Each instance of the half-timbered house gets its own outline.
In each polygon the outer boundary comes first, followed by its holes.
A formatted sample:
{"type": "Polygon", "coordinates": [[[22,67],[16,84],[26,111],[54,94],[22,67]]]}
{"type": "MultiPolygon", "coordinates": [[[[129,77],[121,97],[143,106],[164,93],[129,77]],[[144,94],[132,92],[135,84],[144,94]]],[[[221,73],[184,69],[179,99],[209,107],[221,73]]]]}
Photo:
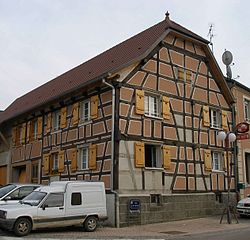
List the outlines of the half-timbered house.
{"type": "MultiPolygon", "coordinates": [[[[223,207],[223,193],[228,189],[224,161],[224,145],[216,139],[217,130],[232,128],[232,110],[233,98],[221,71],[208,45],[208,41],[169,19],[168,13],[166,19],[138,34],[17,99],[1,114],[1,143],[6,140],[6,146],[0,156],[2,165],[0,169],[9,169],[6,181],[35,182],[46,184],[55,180],[80,180],[103,181],[106,187],[110,222],[117,226],[126,226],[132,224],[142,224],[177,219],[203,216],[216,213],[223,207]]],[[[234,171],[230,187],[234,190],[234,171]]],[[[233,159],[229,165],[234,169],[233,159]]]]}

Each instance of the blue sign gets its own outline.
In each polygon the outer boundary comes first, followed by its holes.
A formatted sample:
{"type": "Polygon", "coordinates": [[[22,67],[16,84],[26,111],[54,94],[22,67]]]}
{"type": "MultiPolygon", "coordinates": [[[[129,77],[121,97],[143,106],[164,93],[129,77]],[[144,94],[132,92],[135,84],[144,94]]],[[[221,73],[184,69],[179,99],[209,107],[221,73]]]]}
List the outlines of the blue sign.
{"type": "Polygon", "coordinates": [[[140,209],[140,200],[136,199],[133,199],[129,200],[129,210],[132,211],[139,211],[140,209]]]}

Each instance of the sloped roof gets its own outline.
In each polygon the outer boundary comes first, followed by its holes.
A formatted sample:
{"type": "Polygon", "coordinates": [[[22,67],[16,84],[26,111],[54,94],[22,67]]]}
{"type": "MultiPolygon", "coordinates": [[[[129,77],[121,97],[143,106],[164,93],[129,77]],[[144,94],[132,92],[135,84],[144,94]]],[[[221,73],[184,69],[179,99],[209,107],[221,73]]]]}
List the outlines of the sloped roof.
{"type": "Polygon", "coordinates": [[[125,66],[137,60],[137,61],[143,58],[145,54],[164,34],[168,30],[172,30],[188,36],[197,40],[207,45],[208,41],[187,29],[169,19],[167,14],[166,18],[162,21],[138,34],[87,61],[37,88],[18,98],[1,114],[0,123],[13,118],[21,114],[32,111],[34,109],[52,101],[68,93],[76,90],[94,81],[99,80],[108,74],[120,69],[125,66]]]}

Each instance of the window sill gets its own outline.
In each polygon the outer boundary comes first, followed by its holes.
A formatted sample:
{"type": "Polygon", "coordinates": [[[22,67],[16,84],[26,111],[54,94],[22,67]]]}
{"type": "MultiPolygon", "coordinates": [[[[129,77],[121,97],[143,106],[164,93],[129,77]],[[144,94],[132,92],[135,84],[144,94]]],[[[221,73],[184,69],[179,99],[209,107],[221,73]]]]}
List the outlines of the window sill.
{"type": "Polygon", "coordinates": [[[222,131],[224,129],[220,127],[210,126],[210,128],[218,131],[222,131]]]}
{"type": "Polygon", "coordinates": [[[156,119],[160,120],[164,120],[162,119],[164,118],[155,116],[144,114],[145,117],[156,119]]]}
{"type": "Polygon", "coordinates": [[[87,120],[89,121],[79,121],[78,127],[79,126],[83,126],[89,124],[93,123],[92,122],[92,120],[87,120]]]}
{"type": "Polygon", "coordinates": [[[156,171],[164,171],[164,169],[163,168],[151,167],[145,167],[145,170],[156,171]]]}
{"type": "Polygon", "coordinates": [[[60,133],[62,130],[60,129],[56,130],[52,130],[51,133],[52,134],[60,133]]]}
{"type": "Polygon", "coordinates": [[[227,171],[219,170],[212,169],[212,173],[221,173],[225,174],[226,172],[227,171]]]}

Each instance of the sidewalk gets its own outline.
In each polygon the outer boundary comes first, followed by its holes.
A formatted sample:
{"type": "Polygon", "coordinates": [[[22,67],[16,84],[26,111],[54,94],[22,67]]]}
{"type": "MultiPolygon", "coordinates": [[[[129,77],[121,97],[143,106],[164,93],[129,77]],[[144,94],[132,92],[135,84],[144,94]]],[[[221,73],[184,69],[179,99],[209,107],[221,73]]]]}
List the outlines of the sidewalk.
{"type": "MultiPolygon", "coordinates": [[[[182,236],[203,233],[208,233],[222,231],[228,231],[250,227],[250,218],[243,219],[239,219],[238,225],[234,219],[233,224],[228,224],[225,216],[221,225],[220,222],[220,216],[213,216],[213,217],[185,220],[178,221],[144,225],[140,225],[121,228],[100,227],[94,232],[85,232],[80,228],[68,228],[53,230],[34,231],[24,238],[20,239],[28,239],[26,240],[35,239],[59,239],[63,240],[70,239],[120,239],[122,238],[127,239],[137,238],[146,239],[165,239],[171,236],[182,236]]],[[[1,240],[10,240],[14,239],[16,240],[20,238],[14,238],[13,235],[8,234],[8,236],[1,236],[1,240]]]]}

